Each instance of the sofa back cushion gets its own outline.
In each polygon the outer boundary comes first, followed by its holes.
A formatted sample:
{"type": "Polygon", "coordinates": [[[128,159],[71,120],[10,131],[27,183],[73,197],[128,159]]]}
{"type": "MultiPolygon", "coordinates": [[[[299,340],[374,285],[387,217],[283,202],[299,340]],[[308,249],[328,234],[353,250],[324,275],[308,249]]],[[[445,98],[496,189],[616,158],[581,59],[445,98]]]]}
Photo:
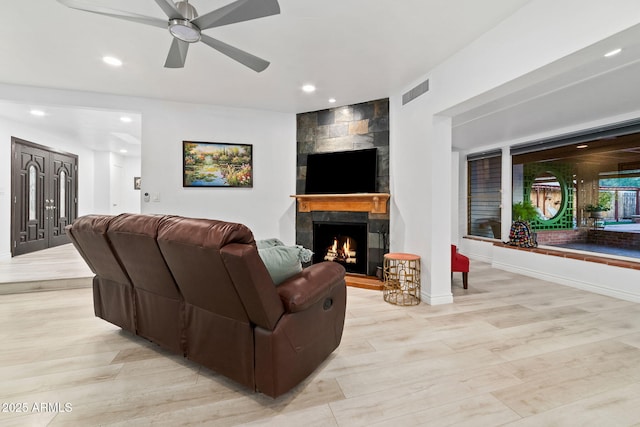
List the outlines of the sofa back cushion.
{"type": "Polygon", "coordinates": [[[220,249],[231,242],[253,244],[253,235],[245,225],[212,220],[178,217],[166,217],[159,226],[158,235],[158,244],[166,262],[169,267],[186,303],[221,316],[249,323],[249,319],[221,257],[220,249]]]}
{"type": "Polygon", "coordinates": [[[132,281],[136,304],[136,325],[138,334],[177,353],[185,353],[184,320],[184,304],[183,299],[170,271],[160,251],[157,241],[158,227],[165,217],[157,215],[122,214],[111,220],[107,234],[115,251],[120,259],[132,281]]]}
{"type": "Polygon", "coordinates": [[[81,217],[74,221],[72,227],[67,227],[68,233],[72,241],[93,272],[100,277],[107,280],[131,286],[131,282],[129,277],[123,267],[120,260],[115,254],[107,234],[110,223],[115,217],[108,215],[88,215],[81,217]]]}
{"type": "Polygon", "coordinates": [[[119,258],[114,251],[107,234],[110,224],[114,217],[109,215],[88,215],[76,219],[73,224],[66,227],[67,233],[74,245],[96,276],[93,281],[94,305],[95,314],[100,317],[131,332],[136,332],[136,325],[134,293],[130,279],[119,258]]]}
{"type": "Polygon", "coordinates": [[[113,219],[110,224],[107,234],[114,248],[132,281],[135,288],[142,289],[158,295],[175,299],[181,298],[180,293],[170,271],[160,251],[157,241],[158,227],[164,216],[152,215],[122,214],[113,219]]]}

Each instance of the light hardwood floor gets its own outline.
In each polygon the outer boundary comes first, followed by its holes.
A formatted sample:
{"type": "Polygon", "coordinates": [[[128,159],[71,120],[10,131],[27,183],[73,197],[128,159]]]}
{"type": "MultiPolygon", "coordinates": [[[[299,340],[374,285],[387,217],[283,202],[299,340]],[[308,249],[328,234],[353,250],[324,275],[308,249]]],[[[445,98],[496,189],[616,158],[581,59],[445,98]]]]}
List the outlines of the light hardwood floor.
{"type": "Polygon", "coordinates": [[[640,305],[493,269],[487,264],[472,262],[469,290],[464,292],[457,274],[454,281],[454,305],[399,307],[383,302],[381,292],[348,287],[347,318],[341,347],[309,378],[291,392],[275,400],[246,391],[230,381],[94,317],[90,288],[0,295],[0,402],[27,405],[27,413],[0,412],[0,426],[84,426],[175,425],[364,426],[462,425],[479,426],[615,426],[640,425],[640,305]],[[58,404],[63,411],[33,411],[43,403],[58,404]]]}
{"type": "Polygon", "coordinates": [[[92,272],[72,244],[67,244],[7,259],[0,259],[0,294],[46,290],[75,288],[91,286],[92,272]]]}

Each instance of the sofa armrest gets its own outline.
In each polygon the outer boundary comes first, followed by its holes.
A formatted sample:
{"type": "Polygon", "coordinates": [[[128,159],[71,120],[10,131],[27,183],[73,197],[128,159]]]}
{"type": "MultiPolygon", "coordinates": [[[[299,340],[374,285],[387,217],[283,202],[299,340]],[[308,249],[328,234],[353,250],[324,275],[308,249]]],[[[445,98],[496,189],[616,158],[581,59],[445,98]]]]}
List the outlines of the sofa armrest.
{"type": "Polygon", "coordinates": [[[306,268],[301,272],[281,283],[277,288],[278,293],[283,304],[286,312],[293,313],[305,310],[327,296],[333,287],[340,284],[344,286],[345,270],[343,266],[334,262],[323,262],[306,268]]]}

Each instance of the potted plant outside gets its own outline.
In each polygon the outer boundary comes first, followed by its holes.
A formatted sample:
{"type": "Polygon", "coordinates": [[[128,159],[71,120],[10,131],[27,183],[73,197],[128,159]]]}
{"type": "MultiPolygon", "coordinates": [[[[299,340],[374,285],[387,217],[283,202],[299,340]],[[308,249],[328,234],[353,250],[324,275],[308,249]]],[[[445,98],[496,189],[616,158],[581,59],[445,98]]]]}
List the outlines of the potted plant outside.
{"type": "Polygon", "coordinates": [[[512,208],[512,212],[513,220],[520,220],[525,221],[530,223],[533,220],[537,218],[537,212],[535,208],[532,203],[528,199],[526,201],[515,203],[512,208]]]}
{"type": "Polygon", "coordinates": [[[602,218],[605,216],[605,212],[611,210],[612,204],[613,194],[610,192],[599,192],[598,204],[590,204],[585,207],[585,211],[589,212],[589,216],[592,218],[602,218]]]}

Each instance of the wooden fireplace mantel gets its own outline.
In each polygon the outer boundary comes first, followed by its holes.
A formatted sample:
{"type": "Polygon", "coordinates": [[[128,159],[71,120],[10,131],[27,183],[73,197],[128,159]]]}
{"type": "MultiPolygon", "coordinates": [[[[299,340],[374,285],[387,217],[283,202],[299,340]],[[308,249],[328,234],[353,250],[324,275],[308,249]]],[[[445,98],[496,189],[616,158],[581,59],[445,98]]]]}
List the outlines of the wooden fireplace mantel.
{"type": "Polygon", "coordinates": [[[387,203],[391,195],[387,193],[359,193],[355,194],[335,194],[301,195],[292,195],[298,202],[298,212],[324,211],[336,211],[367,212],[381,214],[386,214],[388,210],[387,203]]]}

